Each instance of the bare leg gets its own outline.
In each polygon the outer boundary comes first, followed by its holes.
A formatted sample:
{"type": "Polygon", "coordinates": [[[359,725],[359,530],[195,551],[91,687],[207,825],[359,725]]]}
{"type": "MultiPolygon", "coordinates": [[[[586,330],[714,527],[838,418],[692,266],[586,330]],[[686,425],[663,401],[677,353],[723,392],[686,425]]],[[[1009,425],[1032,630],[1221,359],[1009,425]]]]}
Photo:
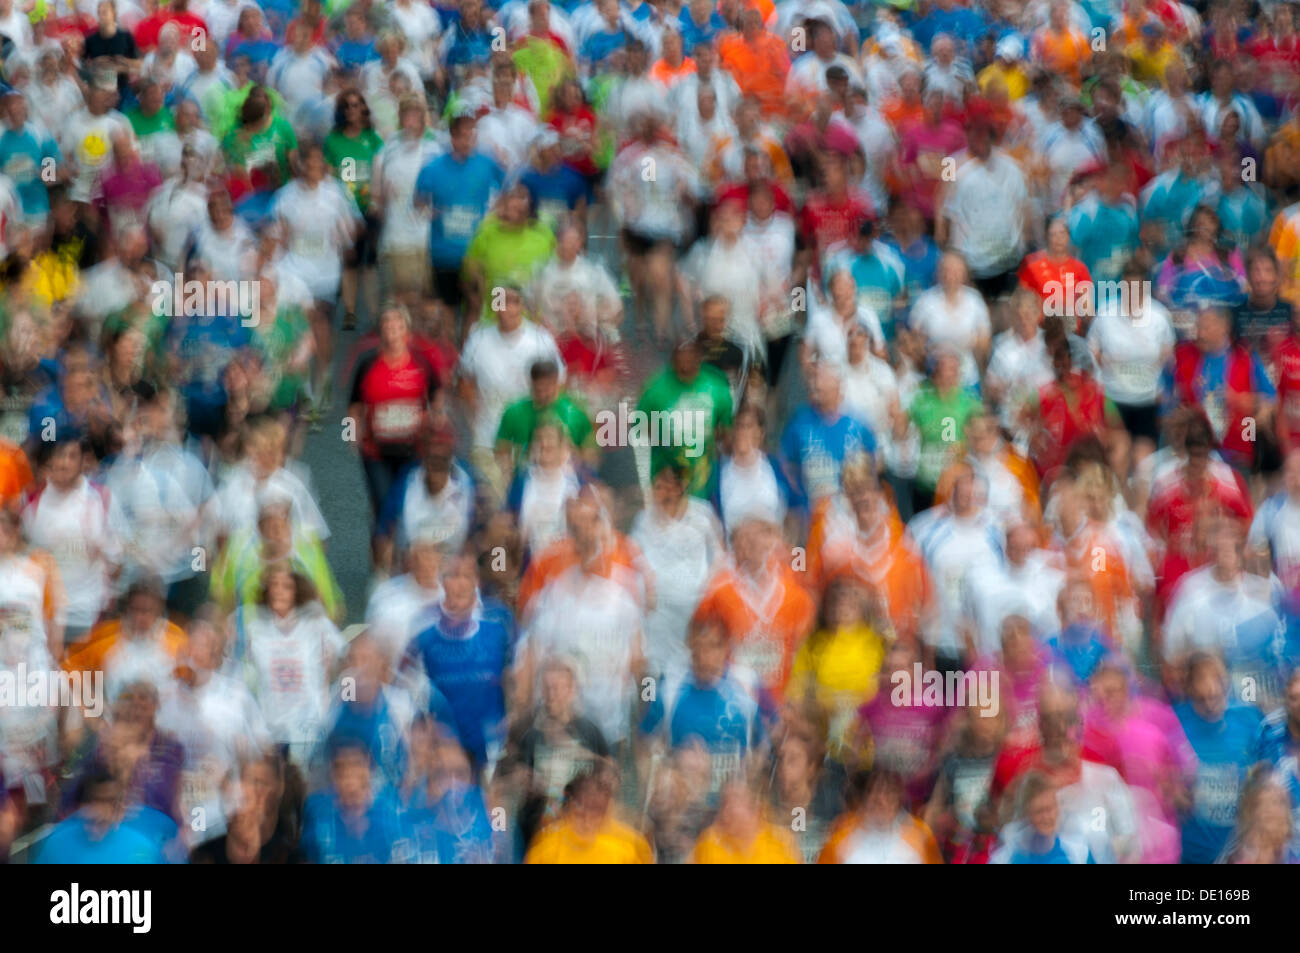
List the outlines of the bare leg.
{"type": "Polygon", "coordinates": [[[342,274],[340,296],[342,300],[344,311],[344,320],[343,325],[344,329],[349,329],[355,326],[357,302],[358,278],[358,269],[354,267],[346,267],[342,274]]]}
{"type": "Polygon", "coordinates": [[[661,343],[666,342],[671,338],[674,291],[674,275],[675,271],[672,250],[661,246],[654,249],[647,257],[646,279],[652,300],[654,319],[654,328],[656,336],[661,343]]]}

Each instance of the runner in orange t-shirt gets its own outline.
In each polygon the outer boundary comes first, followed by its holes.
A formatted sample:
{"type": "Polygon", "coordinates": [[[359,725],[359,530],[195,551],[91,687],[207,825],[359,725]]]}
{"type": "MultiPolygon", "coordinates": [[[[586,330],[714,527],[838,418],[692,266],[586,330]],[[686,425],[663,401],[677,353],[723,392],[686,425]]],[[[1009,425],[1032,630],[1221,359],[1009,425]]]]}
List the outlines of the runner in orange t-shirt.
{"type": "Polygon", "coordinates": [[[683,41],[680,33],[674,29],[665,29],[662,33],[662,57],[652,65],[649,71],[649,77],[667,88],[671,88],[684,77],[696,72],[696,65],[693,59],[684,55],[683,41]]]}
{"type": "Polygon", "coordinates": [[[1042,65],[1050,72],[1062,75],[1076,88],[1080,85],[1082,66],[1091,59],[1092,52],[1088,37],[1069,24],[1069,8],[1063,3],[1054,3],[1051,8],[1049,25],[1043,28],[1034,35],[1031,45],[1033,61],[1042,65]]]}
{"type": "Polygon", "coordinates": [[[588,491],[569,503],[565,511],[570,533],[546,548],[530,562],[519,584],[516,602],[516,616],[522,620],[534,599],[550,583],[570,568],[582,562],[594,574],[624,583],[638,602],[653,604],[653,579],[637,545],[614,530],[594,491],[588,491]]]}
{"type": "Polygon", "coordinates": [[[722,65],[730,71],[743,94],[757,97],[766,116],[779,116],[785,112],[785,85],[790,66],[790,59],[784,43],[776,36],[764,29],[762,15],[752,7],[741,15],[741,32],[727,34],[719,38],[718,52],[722,65]]]}
{"type": "Polygon", "coordinates": [[[188,641],[184,630],[165,617],[165,602],[162,592],[146,583],[137,583],[128,590],[123,600],[124,609],[122,616],[101,623],[93,628],[87,640],[70,648],[63,664],[65,671],[102,672],[114,650],[124,643],[133,642],[137,644],[154,643],[174,660],[179,658],[188,641]]]}
{"type": "Polygon", "coordinates": [[[774,525],[752,517],[737,525],[732,533],[734,560],[718,571],[708,585],[693,617],[718,619],[726,629],[734,645],[733,661],[754,670],[774,704],[781,700],[798,645],[809,635],[816,621],[816,605],[776,546],[780,535],[774,525]]]}
{"type": "Polygon", "coordinates": [[[849,575],[872,587],[880,596],[897,638],[915,642],[935,609],[933,581],[924,561],[907,540],[902,523],[872,474],[865,478],[853,473],[846,473],[844,493],[827,499],[814,513],[808,541],[809,574],[819,587],[823,587],[838,575],[849,575]]]}

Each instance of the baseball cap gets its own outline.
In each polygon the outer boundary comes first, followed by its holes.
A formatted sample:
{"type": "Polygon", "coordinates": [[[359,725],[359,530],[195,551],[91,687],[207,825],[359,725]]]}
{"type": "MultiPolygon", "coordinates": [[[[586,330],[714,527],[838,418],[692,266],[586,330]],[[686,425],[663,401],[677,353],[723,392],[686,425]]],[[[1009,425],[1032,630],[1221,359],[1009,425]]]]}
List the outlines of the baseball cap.
{"type": "Polygon", "coordinates": [[[1013,61],[1022,59],[1024,55],[1024,42],[1017,34],[1009,34],[998,41],[995,47],[995,55],[999,58],[1013,61]]]}

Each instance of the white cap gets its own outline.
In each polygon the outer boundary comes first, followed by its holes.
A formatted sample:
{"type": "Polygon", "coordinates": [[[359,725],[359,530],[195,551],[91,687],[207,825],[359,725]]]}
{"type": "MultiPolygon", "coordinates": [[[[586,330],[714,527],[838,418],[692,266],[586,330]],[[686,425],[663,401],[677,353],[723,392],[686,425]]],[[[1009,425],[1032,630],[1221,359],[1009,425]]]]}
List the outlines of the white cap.
{"type": "Polygon", "coordinates": [[[1018,35],[1013,34],[1002,37],[995,46],[995,55],[999,58],[1013,61],[1022,59],[1024,55],[1024,43],[1018,35]]]}

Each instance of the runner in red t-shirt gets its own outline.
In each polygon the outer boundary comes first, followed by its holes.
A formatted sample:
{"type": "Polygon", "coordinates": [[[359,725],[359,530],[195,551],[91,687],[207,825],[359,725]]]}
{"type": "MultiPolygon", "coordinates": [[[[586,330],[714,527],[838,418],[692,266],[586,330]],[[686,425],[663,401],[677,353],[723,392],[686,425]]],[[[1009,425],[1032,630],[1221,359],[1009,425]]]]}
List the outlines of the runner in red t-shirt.
{"type": "Polygon", "coordinates": [[[812,251],[814,273],[820,277],[820,259],[825,250],[836,243],[850,241],[858,237],[862,224],[875,219],[875,211],[870,199],[863,192],[849,187],[846,163],[842,156],[827,153],[820,164],[822,188],[809,194],[801,213],[799,223],[800,234],[812,251]]]}
{"type": "Polygon", "coordinates": [[[409,317],[403,309],[389,308],[379,318],[379,346],[362,355],[355,370],[350,400],[350,417],[357,423],[361,454],[372,505],[377,515],[393,481],[401,470],[416,459],[418,438],[439,386],[438,376],[428,360],[411,346],[409,317]]]}

